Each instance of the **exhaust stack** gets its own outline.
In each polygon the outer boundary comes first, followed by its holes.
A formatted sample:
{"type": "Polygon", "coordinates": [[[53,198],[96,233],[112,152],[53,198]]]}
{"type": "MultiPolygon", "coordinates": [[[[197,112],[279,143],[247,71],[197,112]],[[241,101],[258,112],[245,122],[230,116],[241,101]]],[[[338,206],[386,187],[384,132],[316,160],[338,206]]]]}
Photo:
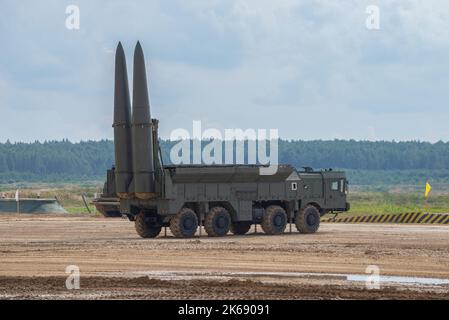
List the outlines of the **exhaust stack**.
{"type": "Polygon", "coordinates": [[[127,73],[126,60],[122,45],[119,43],[116,50],[115,73],[114,115],[114,121],[113,125],[114,131],[115,157],[115,178],[117,195],[121,198],[128,198],[130,193],[130,188],[132,180],[133,174],[131,127],[131,107],[127,73]]]}
{"type": "Polygon", "coordinates": [[[134,58],[133,89],[132,118],[132,154],[133,164],[134,186],[135,196],[140,199],[152,199],[155,195],[155,176],[154,159],[152,123],[150,112],[150,105],[148,92],[145,63],[143,51],[139,41],[135,47],[134,58]]]}

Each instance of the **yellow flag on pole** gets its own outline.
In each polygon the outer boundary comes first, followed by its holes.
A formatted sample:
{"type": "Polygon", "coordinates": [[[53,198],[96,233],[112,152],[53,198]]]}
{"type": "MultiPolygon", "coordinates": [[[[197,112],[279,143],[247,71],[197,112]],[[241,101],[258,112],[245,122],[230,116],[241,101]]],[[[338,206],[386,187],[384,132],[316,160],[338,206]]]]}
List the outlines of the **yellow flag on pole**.
{"type": "Polygon", "coordinates": [[[426,181],[425,194],[425,198],[427,198],[431,190],[431,186],[428,181],[427,183],[426,181]]]}

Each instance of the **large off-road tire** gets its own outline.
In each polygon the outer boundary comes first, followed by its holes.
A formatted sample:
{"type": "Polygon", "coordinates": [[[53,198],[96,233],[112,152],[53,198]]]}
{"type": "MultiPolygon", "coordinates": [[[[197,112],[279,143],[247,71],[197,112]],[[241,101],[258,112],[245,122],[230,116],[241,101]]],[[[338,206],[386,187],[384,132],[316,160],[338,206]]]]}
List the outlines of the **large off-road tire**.
{"type": "Polygon", "coordinates": [[[250,229],[252,224],[251,222],[233,222],[231,226],[230,231],[235,235],[243,235],[247,233],[250,229]]]}
{"type": "Polygon", "coordinates": [[[204,226],[207,234],[211,237],[216,237],[225,236],[229,232],[231,225],[231,217],[229,213],[225,208],[221,207],[213,207],[207,214],[205,220],[204,226]]]}
{"type": "Polygon", "coordinates": [[[305,209],[297,211],[295,222],[297,230],[301,233],[309,234],[317,232],[319,228],[320,224],[320,213],[318,209],[311,205],[307,205],[305,209]]]}
{"type": "Polygon", "coordinates": [[[184,208],[170,220],[170,229],[174,236],[178,238],[186,238],[193,237],[197,231],[198,225],[198,220],[197,216],[194,211],[188,208],[184,208]]]}
{"type": "Polygon", "coordinates": [[[274,205],[267,208],[263,217],[261,225],[263,230],[266,234],[282,234],[285,230],[287,223],[287,215],[285,211],[281,206],[274,205]]]}
{"type": "Polygon", "coordinates": [[[145,221],[145,214],[142,212],[136,216],[135,223],[135,228],[138,234],[143,238],[154,238],[156,237],[160,234],[162,226],[158,225],[154,225],[149,223],[145,221]]]}

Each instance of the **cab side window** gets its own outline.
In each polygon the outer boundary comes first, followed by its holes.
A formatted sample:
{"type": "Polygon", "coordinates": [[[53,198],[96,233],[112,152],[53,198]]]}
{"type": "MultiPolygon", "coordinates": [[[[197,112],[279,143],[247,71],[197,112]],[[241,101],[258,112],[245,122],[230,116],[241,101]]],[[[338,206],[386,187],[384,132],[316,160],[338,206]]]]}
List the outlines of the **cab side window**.
{"type": "Polygon", "coordinates": [[[331,190],[334,191],[338,191],[339,189],[339,182],[337,181],[333,181],[331,184],[331,190]]]}

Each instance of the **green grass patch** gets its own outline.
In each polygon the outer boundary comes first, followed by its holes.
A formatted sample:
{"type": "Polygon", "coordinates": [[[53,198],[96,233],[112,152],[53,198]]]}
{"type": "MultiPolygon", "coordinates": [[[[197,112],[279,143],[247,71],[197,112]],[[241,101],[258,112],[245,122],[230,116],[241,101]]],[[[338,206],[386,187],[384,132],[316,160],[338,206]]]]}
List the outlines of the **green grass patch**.
{"type": "MultiPolygon", "coordinates": [[[[72,214],[89,214],[89,212],[85,206],[83,205],[79,205],[81,206],[64,206],[64,209],[68,212],[72,214]]],[[[89,205],[89,209],[91,210],[91,214],[101,214],[97,212],[95,206],[93,206],[89,205]]]]}
{"type": "Polygon", "coordinates": [[[351,204],[351,210],[346,214],[351,215],[378,214],[391,214],[407,212],[416,212],[445,213],[449,212],[449,193],[443,192],[431,194],[426,202],[422,192],[417,192],[409,191],[404,187],[404,191],[393,190],[378,192],[360,192],[362,191],[351,192],[348,197],[348,200],[351,204]]]}

